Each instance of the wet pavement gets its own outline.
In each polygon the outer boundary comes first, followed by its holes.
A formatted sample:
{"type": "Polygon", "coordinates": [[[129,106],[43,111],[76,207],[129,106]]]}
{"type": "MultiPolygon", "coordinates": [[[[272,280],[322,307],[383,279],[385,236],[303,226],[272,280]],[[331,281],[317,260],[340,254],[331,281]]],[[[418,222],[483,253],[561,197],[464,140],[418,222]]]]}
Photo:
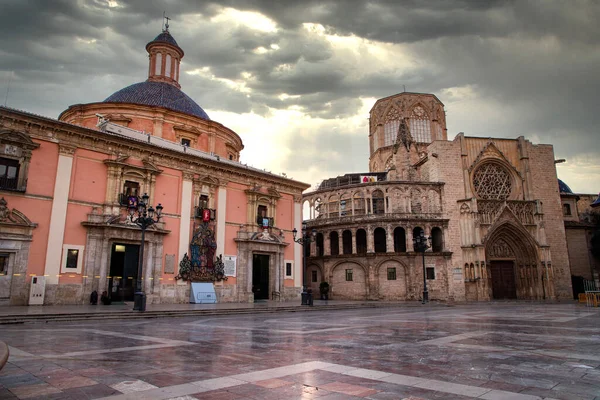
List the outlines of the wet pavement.
{"type": "Polygon", "coordinates": [[[38,323],[0,326],[0,339],[8,344],[11,352],[8,364],[0,373],[0,399],[24,398],[33,399],[284,399],[472,399],[503,400],[554,399],[600,399],[600,309],[573,304],[514,303],[453,305],[431,304],[419,307],[412,304],[363,309],[314,311],[309,313],[280,312],[252,315],[195,316],[138,320],[114,319],[99,321],[38,323]]]}

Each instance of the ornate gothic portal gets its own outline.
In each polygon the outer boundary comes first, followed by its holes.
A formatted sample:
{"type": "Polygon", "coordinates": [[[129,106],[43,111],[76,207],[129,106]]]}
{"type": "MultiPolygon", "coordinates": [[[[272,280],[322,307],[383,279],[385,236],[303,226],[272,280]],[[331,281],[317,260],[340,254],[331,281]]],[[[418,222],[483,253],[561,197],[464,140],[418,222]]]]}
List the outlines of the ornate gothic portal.
{"type": "Polygon", "coordinates": [[[537,267],[540,265],[537,254],[537,246],[534,240],[524,228],[514,221],[507,221],[493,229],[485,242],[485,247],[487,266],[488,286],[491,290],[491,299],[543,299],[546,295],[548,285],[542,274],[542,269],[537,267]]]}

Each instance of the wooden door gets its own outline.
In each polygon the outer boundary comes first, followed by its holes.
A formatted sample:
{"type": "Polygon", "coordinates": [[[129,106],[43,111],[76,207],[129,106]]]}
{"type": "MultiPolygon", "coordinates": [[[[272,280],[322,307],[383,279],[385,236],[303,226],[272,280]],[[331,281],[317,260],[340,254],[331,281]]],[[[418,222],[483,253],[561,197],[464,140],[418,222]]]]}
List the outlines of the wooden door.
{"type": "Polygon", "coordinates": [[[516,290],[514,266],[514,261],[492,261],[491,265],[492,283],[493,299],[517,299],[516,290]]]}

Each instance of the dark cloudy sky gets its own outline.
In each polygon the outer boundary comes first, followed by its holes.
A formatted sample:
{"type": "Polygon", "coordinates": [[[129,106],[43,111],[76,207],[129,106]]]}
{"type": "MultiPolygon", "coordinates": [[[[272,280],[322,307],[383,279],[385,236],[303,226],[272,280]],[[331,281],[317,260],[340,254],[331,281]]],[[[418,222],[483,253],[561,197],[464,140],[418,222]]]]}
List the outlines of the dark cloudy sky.
{"type": "Polygon", "coordinates": [[[460,131],[470,136],[515,138],[522,135],[533,142],[554,144],[556,157],[568,160],[558,166],[558,174],[577,192],[597,193],[600,189],[600,111],[597,103],[600,81],[600,1],[570,0],[511,1],[481,0],[317,0],[168,1],[164,0],[0,0],[2,14],[0,50],[1,89],[3,104],[9,87],[6,105],[53,117],[72,104],[101,101],[118,89],[147,78],[146,44],[161,31],[163,10],[171,17],[170,31],[185,52],[181,73],[182,89],[205,109],[211,118],[239,132],[246,146],[241,160],[255,166],[313,184],[327,177],[368,170],[368,111],[376,99],[406,90],[436,94],[445,103],[450,140],[460,131]]]}

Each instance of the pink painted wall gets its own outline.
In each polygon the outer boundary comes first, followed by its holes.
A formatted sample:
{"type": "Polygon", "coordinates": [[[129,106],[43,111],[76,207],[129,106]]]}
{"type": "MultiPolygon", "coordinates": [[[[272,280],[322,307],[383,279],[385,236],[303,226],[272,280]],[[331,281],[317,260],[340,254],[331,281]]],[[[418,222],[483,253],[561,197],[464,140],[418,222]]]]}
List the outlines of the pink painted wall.
{"type": "Polygon", "coordinates": [[[31,194],[47,196],[53,196],[58,162],[58,144],[35,140],[34,142],[39,143],[40,147],[32,151],[32,157],[29,168],[27,186],[27,194],[31,194]]]}
{"type": "Polygon", "coordinates": [[[100,204],[104,202],[106,194],[107,176],[107,168],[103,161],[109,156],[105,154],[79,149],[75,153],[70,191],[70,200],[85,201],[100,204]]]}
{"type": "MultiPolygon", "coordinates": [[[[27,273],[28,277],[32,274],[39,275],[43,275],[44,271],[45,261],[49,231],[50,220],[52,205],[52,199],[43,199],[23,197],[22,195],[13,195],[5,193],[1,195],[7,201],[7,205],[11,210],[16,209],[22,213],[33,223],[39,224],[33,231],[33,239],[31,243],[27,268],[27,273]]],[[[27,190],[29,193],[29,184],[27,190]]]]}
{"type": "MultiPolygon", "coordinates": [[[[87,220],[87,215],[91,212],[92,208],[91,206],[69,203],[67,207],[67,214],[65,224],[65,230],[63,242],[63,245],[79,245],[86,246],[87,232],[85,227],[81,225],[81,222],[87,220]]],[[[67,274],[61,274],[59,281],[60,284],[67,283],[82,283],[82,275],[86,275],[85,256],[85,252],[89,250],[85,247],[84,254],[79,255],[84,261],[82,268],[82,274],[75,274],[71,273],[67,274]]]]}

